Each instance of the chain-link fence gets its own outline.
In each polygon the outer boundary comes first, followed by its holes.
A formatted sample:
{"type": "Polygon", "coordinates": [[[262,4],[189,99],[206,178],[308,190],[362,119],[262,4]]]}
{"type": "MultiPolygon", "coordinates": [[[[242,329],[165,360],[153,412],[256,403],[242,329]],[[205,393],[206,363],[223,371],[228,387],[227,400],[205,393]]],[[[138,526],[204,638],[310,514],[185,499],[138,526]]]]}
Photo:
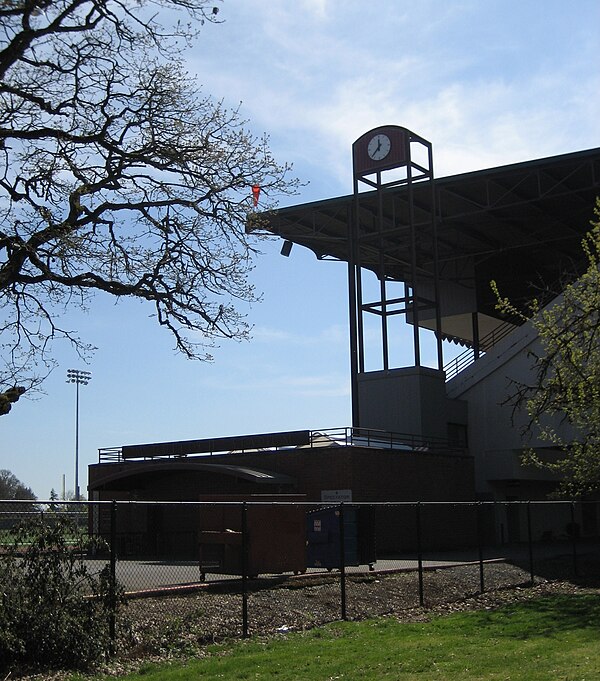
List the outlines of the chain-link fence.
{"type": "Polygon", "coordinates": [[[15,535],[15,528],[32,519],[50,524],[68,517],[73,549],[90,574],[109,573],[115,589],[114,606],[121,601],[115,591],[123,595],[125,606],[112,614],[111,636],[116,647],[152,651],[174,640],[199,642],[252,634],[302,629],[339,619],[355,619],[397,613],[407,609],[458,600],[487,591],[530,584],[540,580],[600,578],[599,502],[540,502],[312,504],[297,501],[269,502],[17,502],[1,501],[0,506],[0,557],[28,551],[28,532],[15,535]],[[89,547],[81,538],[96,540],[89,547]]]}

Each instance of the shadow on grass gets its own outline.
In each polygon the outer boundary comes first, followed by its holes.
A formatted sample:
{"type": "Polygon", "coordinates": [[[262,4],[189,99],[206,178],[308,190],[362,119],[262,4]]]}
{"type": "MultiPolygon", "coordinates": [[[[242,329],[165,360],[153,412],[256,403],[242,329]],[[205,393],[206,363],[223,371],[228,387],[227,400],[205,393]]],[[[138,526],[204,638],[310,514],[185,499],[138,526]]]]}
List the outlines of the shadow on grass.
{"type": "Polygon", "coordinates": [[[475,611],[470,614],[477,619],[479,628],[489,627],[499,631],[501,635],[525,638],[545,636],[552,637],[568,631],[583,630],[600,633],[600,594],[559,594],[516,603],[505,606],[495,611],[475,611]]]}
{"type": "MultiPolygon", "coordinates": [[[[560,580],[583,586],[596,587],[600,586],[600,555],[595,552],[577,554],[575,557],[567,553],[548,558],[536,558],[535,553],[533,560],[533,574],[550,581],[560,580]]],[[[511,559],[511,563],[528,572],[530,571],[530,563],[528,559],[511,559]]]]}

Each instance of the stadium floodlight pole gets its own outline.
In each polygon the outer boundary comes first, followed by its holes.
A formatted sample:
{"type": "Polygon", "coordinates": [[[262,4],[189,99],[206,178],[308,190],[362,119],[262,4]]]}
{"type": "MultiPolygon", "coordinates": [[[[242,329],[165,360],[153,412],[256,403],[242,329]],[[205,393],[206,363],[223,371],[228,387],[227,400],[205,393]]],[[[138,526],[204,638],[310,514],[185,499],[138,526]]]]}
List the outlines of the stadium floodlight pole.
{"type": "Polygon", "coordinates": [[[75,442],[75,497],[76,501],[80,501],[79,480],[79,386],[88,384],[92,377],[91,372],[74,369],[69,369],[67,372],[67,383],[76,383],[76,407],[75,442]]]}

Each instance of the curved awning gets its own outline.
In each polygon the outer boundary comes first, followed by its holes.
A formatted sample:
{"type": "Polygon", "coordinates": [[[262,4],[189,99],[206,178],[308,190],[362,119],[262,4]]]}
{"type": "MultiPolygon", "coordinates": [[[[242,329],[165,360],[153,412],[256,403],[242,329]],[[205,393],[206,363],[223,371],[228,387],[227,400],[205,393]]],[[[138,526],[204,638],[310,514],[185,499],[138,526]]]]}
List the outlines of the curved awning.
{"type": "Polygon", "coordinates": [[[269,485],[296,485],[296,479],[283,474],[239,465],[207,463],[190,460],[163,460],[154,462],[149,461],[139,462],[132,462],[125,464],[104,464],[96,470],[102,471],[102,475],[94,476],[94,481],[90,480],[89,491],[100,489],[108,483],[138,476],[153,475],[157,473],[190,472],[198,472],[228,476],[245,480],[255,483],[269,485]]]}

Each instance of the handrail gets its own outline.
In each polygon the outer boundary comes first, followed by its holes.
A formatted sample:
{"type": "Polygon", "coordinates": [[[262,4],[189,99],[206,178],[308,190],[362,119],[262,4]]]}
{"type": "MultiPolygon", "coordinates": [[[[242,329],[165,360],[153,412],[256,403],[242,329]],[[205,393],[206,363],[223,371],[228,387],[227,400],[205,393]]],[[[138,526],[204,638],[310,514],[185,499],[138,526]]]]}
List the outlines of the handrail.
{"type": "Polygon", "coordinates": [[[99,462],[117,462],[122,461],[122,447],[109,447],[99,449],[99,462]]]}
{"type": "MultiPolygon", "coordinates": [[[[476,360],[474,348],[468,348],[445,365],[443,369],[446,374],[446,382],[453,378],[464,369],[473,364],[476,360]]],[[[480,340],[479,356],[482,356],[501,340],[511,333],[515,329],[515,325],[510,322],[506,321],[494,329],[480,340]]]]}
{"type": "MultiPolygon", "coordinates": [[[[511,315],[511,319],[505,321],[480,340],[480,356],[484,354],[497,343],[508,335],[516,327],[522,325],[523,321],[523,317],[518,317],[515,315],[511,315]]],[[[542,309],[551,303],[559,294],[558,292],[564,290],[565,286],[575,280],[578,276],[576,272],[564,273],[556,280],[552,286],[547,286],[545,290],[540,291],[537,301],[537,309],[542,309]]],[[[446,382],[476,361],[474,349],[469,348],[449,362],[442,368],[446,373],[446,382]]]]}
{"type": "MultiPolygon", "coordinates": [[[[280,445],[269,447],[251,447],[234,451],[238,453],[247,453],[283,451],[308,447],[312,448],[338,446],[351,446],[370,447],[408,451],[453,452],[461,452],[465,450],[442,437],[423,437],[417,435],[373,429],[348,427],[309,430],[310,435],[308,444],[299,446],[291,445],[280,445]]],[[[233,451],[205,451],[181,455],[169,453],[151,457],[140,456],[137,460],[132,457],[123,457],[123,447],[99,448],[99,463],[126,463],[130,461],[142,461],[164,459],[183,459],[189,456],[194,458],[233,453],[233,451]]]]}
{"type": "Polygon", "coordinates": [[[412,434],[357,427],[348,427],[337,429],[326,429],[318,431],[311,431],[311,446],[318,446],[319,436],[337,444],[348,446],[374,446],[386,448],[405,448],[414,450],[449,449],[453,448],[449,440],[441,437],[424,437],[412,434]]]}

